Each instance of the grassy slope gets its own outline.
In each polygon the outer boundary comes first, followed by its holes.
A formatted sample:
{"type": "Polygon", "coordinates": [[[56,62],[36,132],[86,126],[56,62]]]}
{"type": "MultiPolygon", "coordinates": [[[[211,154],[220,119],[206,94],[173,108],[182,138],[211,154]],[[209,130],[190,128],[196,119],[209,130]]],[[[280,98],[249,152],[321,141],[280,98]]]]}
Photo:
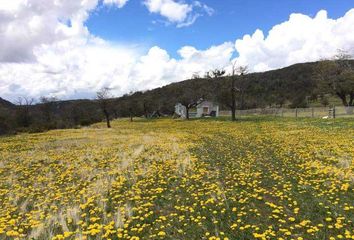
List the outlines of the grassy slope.
{"type": "Polygon", "coordinates": [[[327,239],[353,236],[354,200],[353,190],[354,126],[352,119],[344,119],[327,121],[315,119],[246,118],[236,123],[214,120],[196,120],[188,122],[175,120],[138,121],[134,123],[119,121],[113,122],[113,129],[105,129],[102,123],[86,129],[54,131],[40,134],[22,135],[0,139],[0,207],[0,239],[16,237],[46,239],[51,238],[60,239],[77,237],[123,239],[246,239],[254,238],[285,239],[327,239]]]}

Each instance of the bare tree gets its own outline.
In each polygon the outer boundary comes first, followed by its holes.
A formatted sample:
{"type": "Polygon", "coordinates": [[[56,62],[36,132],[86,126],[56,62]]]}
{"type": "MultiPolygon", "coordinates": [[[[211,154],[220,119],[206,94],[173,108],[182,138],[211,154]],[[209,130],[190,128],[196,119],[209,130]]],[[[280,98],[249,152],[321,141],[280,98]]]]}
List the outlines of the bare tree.
{"type": "Polygon", "coordinates": [[[240,97],[238,98],[240,99],[239,106],[242,109],[244,106],[244,102],[246,87],[244,83],[246,82],[244,80],[243,82],[244,75],[247,75],[249,71],[248,68],[248,66],[239,66],[236,70],[237,74],[239,75],[240,83],[237,88],[239,92],[240,97]]]}
{"type": "Polygon", "coordinates": [[[16,103],[18,104],[16,105],[23,106],[29,106],[33,105],[34,101],[34,99],[32,98],[23,97],[19,97],[16,103]]]}
{"type": "Polygon", "coordinates": [[[338,48],[337,53],[333,58],[335,60],[348,60],[353,59],[353,56],[346,51],[341,49],[339,49],[338,48]]]}
{"type": "Polygon", "coordinates": [[[31,123],[30,108],[32,104],[33,106],[34,100],[33,98],[21,97],[19,97],[17,101],[18,108],[17,108],[18,110],[16,116],[17,114],[17,122],[20,126],[25,127],[29,127],[31,123]]]}
{"type": "Polygon", "coordinates": [[[107,125],[107,128],[111,128],[110,119],[109,102],[110,104],[109,99],[112,98],[111,92],[111,89],[107,87],[103,87],[96,93],[96,97],[99,103],[99,105],[105,117],[107,125]]]}
{"type": "MultiPolygon", "coordinates": [[[[142,111],[145,118],[148,119],[150,117],[151,111],[153,105],[153,101],[151,97],[149,95],[145,95],[145,97],[143,93],[142,93],[140,97],[138,97],[142,99],[141,100],[142,104],[136,104],[141,106],[140,107],[142,107],[142,111]]],[[[136,106],[138,107],[140,106],[136,106]]]]}
{"type": "Polygon", "coordinates": [[[129,110],[130,123],[131,122],[133,122],[133,118],[134,114],[133,112],[133,108],[130,106],[128,110],[129,110]]]}
{"type": "Polygon", "coordinates": [[[246,66],[238,66],[236,65],[237,63],[235,60],[232,64],[231,75],[230,73],[231,85],[231,90],[230,88],[231,94],[231,109],[232,121],[236,121],[236,93],[238,92],[242,92],[244,91],[236,87],[237,75],[240,75],[241,77],[248,73],[248,67],[246,66]]]}
{"type": "Polygon", "coordinates": [[[40,98],[40,104],[41,102],[40,108],[44,117],[46,122],[49,123],[52,121],[56,106],[56,102],[60,100],[59,99],[55,97],[47,97],[43,96],[41,97],[40,98]]]}

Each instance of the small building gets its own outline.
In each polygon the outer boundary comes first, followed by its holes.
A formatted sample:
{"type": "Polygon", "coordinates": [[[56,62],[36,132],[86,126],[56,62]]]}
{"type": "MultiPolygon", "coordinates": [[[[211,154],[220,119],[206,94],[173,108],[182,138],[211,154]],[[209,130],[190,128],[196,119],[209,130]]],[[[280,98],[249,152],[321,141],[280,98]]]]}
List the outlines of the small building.
{"type": "MultiPolygon", "coordinates": [[[[211,117],[218,117],[219,115],[219,105],[211,101],[207,101],[205,100],[201,102],[194,108],[190,109],[189,113],[189,117],[192,118],[211,117]]],[[[182,103],[177,103],[175,106],[175,113],[182,118],[185,119],[187,114],[186,107],[181,104],[182,103]]]]}
{"type": "Polygon", "coordinates": [[[203,101],[199,104],[198,104],[196,108],[197,112],[196,117],[203,117],[207,116],[214,117],[218,117],[219,115],[219,105],[211,101],[203,101]]]}
{"type": "Polygon", "coordinates": [[[186,117],[186,107],[181,104],[182,103],[177,103],[175,106],[175,114],[176,114],[182,118],[185,119],[186,117]]]}

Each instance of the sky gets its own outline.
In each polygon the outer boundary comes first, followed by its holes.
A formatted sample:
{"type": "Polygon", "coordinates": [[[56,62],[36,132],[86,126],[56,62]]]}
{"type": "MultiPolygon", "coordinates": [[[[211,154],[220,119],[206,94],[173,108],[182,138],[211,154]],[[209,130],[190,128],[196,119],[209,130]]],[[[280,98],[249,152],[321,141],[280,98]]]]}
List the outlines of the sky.
{"type": "Polygon", "coordinates": [[[202,76],[206,71],[218,68],[229,70],[232,62],[242,66],[247,65],[252,73],[285,67],[296,63],[312,61],[333,57],[340,49],[354,55],[354,0],[284,0],[280,1],[266,0],[132,0],[0,0],[0,97],[15,102],[18,97],[32,97],[37,99],[41,96],[52,96],[63,99],[94,98],[96,92],[103,87],[110,87],[115,97],[134,91],[151,89],[190,78],[195,72],[202,76]]]}

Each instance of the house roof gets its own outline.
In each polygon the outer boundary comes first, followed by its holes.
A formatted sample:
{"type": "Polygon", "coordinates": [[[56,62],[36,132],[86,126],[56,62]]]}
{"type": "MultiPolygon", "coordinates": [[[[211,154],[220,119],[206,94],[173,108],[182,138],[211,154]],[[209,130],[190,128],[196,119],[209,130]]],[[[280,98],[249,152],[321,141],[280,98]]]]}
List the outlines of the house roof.
{"type": "Polygon", "coordinates": [[[212,101],[204,100],[204,101],[198,104],[197,106],[204,105],[211,105],[216,106],[219,104],[217,103],[212,101]]]}

